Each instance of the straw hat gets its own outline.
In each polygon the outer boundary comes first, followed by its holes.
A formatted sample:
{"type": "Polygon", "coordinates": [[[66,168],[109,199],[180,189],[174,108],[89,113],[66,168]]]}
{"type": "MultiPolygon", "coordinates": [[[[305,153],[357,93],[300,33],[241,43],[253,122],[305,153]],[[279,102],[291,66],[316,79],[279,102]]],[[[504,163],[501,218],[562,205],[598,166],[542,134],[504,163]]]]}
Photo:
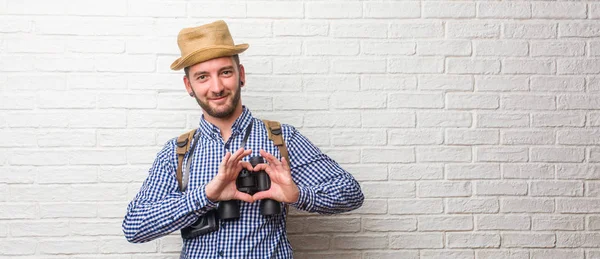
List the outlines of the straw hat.
{"type": "Polygon", "coordinates": [[[183,68],[215,58],[227,56],[232,56],[241,53],[246,50],[250,45],[244,44],[235,45],[232,38],[227,25],[224,21],[220,20],[212,23],[203,25],[198,27],[189,28],[185,28],[180,31],[177,40],[179,48],[181,52],[181,57],[174,61],[171,65],[171,70],[179,70],[183,68]]]}

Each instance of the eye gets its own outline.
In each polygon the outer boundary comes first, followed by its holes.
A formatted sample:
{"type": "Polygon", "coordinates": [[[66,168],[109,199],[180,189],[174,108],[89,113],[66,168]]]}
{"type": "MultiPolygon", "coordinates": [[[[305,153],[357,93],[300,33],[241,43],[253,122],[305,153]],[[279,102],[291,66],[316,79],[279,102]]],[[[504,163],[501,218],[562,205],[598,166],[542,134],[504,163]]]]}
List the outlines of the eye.
{"type": "Polygon", "coordinates": [[[203,80],[207,77],[205,75],[201,75],[196,78],[199,80],[203,80]]]}
{"type": "Polygon", "coordinates": [[[229,75],[232,74],[232,71],[230,70],[227,70],[223,71],[224,76],[225,75],[229,75]]]}

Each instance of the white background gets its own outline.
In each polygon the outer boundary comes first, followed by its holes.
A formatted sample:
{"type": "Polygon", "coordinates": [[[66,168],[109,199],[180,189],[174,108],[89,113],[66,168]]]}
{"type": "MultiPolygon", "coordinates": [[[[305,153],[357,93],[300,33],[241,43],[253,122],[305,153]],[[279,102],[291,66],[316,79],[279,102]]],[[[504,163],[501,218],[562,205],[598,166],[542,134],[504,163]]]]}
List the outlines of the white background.
{"type": "Polygon", "coordinates": [[[229,24],[236,43],[250,43],[250,48],[240,57],[249,75],[242,99],[255,116],[292,124],[360,180],[366,199],[363,208],[351,214],[323,217],[295,212],[287,227],[297,258],[520,258],[600,258],[600,76],[600,3],[580,1],[148,1],[98,0],[66,1],[0,0],[0,258],[152,258],[177,258],[181,243],[178,233],[146,244],[128,244],[121,233],[121,222],[127,204],[139,188],[157,152],[167,140],[198,125],[200,108],[184,91],[181,71],[173,72],[168,67],[178,56],[176,37],[180,29],[223,19],[229,24]]]}

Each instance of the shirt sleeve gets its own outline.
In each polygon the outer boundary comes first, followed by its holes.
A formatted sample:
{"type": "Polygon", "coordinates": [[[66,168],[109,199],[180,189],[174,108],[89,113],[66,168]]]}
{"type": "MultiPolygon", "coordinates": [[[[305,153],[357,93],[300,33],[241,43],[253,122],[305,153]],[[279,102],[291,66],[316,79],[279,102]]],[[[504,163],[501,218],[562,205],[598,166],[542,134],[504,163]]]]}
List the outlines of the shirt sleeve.
{"type": "Polygon", "coordinates": [[[209,201],[206,195],[204,185],[183,193],[179,189],[176,178],[175,138],[167,143],[163,149],[159,152],[140,190],[135,197],[129,204],[122,225],[125,236],[129,242],[138,243],[148,242],[190,225],[196,221],[199,216],[216,207],[216,203],[209,201]]]}
{"type": "Polygon", "coordinates": [[[323,214],[332,214],[350,211],[359,208],[362,204],[364,200],[364,196],[358,183],[351,174],[345,170],[336,162],[328,156],[324,154],[304,136],[298,132],[295,128],[288,126],[290,136],[286,143],[290,155],[292,177],[299,189],[299,200],[291,205],[301,210],[323,214]]]}

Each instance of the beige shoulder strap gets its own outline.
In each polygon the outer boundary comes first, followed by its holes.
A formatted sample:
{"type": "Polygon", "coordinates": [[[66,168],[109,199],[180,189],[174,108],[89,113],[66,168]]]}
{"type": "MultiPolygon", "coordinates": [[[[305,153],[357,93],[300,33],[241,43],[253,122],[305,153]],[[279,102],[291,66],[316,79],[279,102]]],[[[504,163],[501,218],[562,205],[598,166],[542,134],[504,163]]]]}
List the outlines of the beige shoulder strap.
{"type": "Polygon", "coordinates": [[[284,141],[282,133],[281,125],[278,121],[261,120],[265,123],[267,130],[269,138],[278,148],[280,152],[281,156],[285,157],[286,160],[291,167],[291,162],[289,158],[288,151],[284,141]]]}
{"type": "Polygon", "coordinates": [[[182,177],[183,175],[182,170],[183,160],[185,155],[189,150],[191,141],[192,141],[196,129],[194,129],[179,136],[177,140],[177,146],[176,151],[178,162],[176,174],[176,178],[178,183],[179,189],[182,190],[182,177]]]}

